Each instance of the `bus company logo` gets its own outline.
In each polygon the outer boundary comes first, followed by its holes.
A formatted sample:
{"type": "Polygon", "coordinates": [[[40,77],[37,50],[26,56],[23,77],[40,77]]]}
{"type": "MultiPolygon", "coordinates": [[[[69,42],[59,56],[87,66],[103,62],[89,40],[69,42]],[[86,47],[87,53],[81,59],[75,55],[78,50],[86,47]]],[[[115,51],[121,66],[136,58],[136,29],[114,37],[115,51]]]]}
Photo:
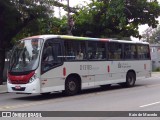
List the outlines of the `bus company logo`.
{"type": "Polygon", "coordinates": [[[120,63],[119,61],[118,66],[118,68],[132,68],[130,67],[132,66],[127,63],[120,63]]]}
{"type": "Polygon", "coordinates": [[[11,112],[2,112],[2,117],[12,117],[12,116],[11,112]]]}

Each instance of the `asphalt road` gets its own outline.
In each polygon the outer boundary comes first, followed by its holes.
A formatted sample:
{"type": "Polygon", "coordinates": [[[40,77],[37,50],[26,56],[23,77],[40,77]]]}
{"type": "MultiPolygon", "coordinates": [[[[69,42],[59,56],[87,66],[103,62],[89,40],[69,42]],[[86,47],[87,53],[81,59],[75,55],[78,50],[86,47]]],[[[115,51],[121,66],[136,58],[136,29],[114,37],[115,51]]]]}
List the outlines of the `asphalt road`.
{"type": "MultiPolygon", "coordinates": [[[[135,87],[129,88],[122,88],[121,86],[117,85],[112,85],[111,88],[105,89],[99,88],[101,87],[94,88],[90,88],[81,92],[81,94],[73,96],[65,96],[61,93],[54,93],[49,96],[35,95],[16,94],[12,93],[0,94],[0,111],[131,111],[131,113],[133,113],[132,111],[160,111],[160,75],[158,74],[150,78],[145,79],[138,81],[136,81],[136,83],[135,87]]],[[[126,120],[142,120],[140,119],[147,120],[160,120],[160,117],[119,117],[121,118],[114,116],[116,117],[87,117],[83,118],[83,117],[76,118],[76,120],[78,119],[79,120],[83,119],[88,120],[115,120],[119,119],[126,120]]],[[[74,120],[75,118],[66,117],[64,118],[57,117],[59,118],[54,117],[54,118],[59,119],[63,119],[68,120],[72,119],[74,120]]],[[[89,115],[92,116],[93,112],[89,115]]],[[[46,118],[49,119],[54,119],[52,118],[46,118]]]]}

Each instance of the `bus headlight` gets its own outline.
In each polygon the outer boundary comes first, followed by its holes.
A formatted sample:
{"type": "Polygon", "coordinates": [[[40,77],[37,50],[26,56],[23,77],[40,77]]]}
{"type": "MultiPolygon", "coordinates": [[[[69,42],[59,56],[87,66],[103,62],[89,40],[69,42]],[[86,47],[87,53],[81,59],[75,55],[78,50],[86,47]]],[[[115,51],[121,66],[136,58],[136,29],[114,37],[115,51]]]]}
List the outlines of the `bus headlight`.
{"type": "Polygon", "coordinates": [[[7,82],[10,83],[11,83],[11,81],[8,77],[7,82]]]}
{"type": "Polygon", "coordinates": [[[36,73],[30,78],[29,83],[32,83],[36,78],[37,80],[37,74],[36,73]]]}

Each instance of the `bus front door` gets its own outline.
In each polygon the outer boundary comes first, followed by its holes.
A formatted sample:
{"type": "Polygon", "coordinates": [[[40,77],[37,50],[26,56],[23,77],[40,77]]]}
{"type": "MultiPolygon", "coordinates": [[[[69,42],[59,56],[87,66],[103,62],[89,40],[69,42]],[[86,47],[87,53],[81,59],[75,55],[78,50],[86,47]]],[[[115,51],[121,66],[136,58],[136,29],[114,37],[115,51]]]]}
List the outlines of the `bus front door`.
{"type": "Polygon", "coordinates": [[[41,69],[41,93],[48,92],[56,91],[64,89],[64,85],[63,72],[63,66],[62,50],[61,46],[62,46],[60,42],[55,40],[47,40],[44,45],[43,54],[42,52],[41,69]]]}

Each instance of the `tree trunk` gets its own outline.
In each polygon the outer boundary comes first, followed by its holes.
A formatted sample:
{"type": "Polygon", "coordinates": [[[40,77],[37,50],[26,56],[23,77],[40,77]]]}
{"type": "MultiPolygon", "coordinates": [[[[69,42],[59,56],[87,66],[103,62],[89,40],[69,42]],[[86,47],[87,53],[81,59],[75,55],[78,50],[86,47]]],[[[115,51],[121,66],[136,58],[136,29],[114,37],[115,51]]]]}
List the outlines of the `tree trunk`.
{"type": "Polygon", "coordinates": [[[5,50],[2,50],[1,48],[0,53],[0,86],[3,82],[3,73],[5,62],[5,50]]]}
{"type": "MultiPolygon", "coordinates": [[[[1,29],[0,32],[0,86],[3,82],[3,73],[5,62],[5,48],[3,42],[4,44],[3,40],[4,42],[3,29],[1,29]]],[[[2,26],[2,25],[1,24],[1,26],[2,26]]]]}
{"type": "Polygon", "coordinates": [[[4,6],[0,6],[0,86],[3,82],[3,73],[5,62],[5,48],[4,44],[5,36],[4,38],[5,32],[4,33],[5,26],[5,22],[3,14],[4,16],[4,9],[5,11],[4,6]]]}

